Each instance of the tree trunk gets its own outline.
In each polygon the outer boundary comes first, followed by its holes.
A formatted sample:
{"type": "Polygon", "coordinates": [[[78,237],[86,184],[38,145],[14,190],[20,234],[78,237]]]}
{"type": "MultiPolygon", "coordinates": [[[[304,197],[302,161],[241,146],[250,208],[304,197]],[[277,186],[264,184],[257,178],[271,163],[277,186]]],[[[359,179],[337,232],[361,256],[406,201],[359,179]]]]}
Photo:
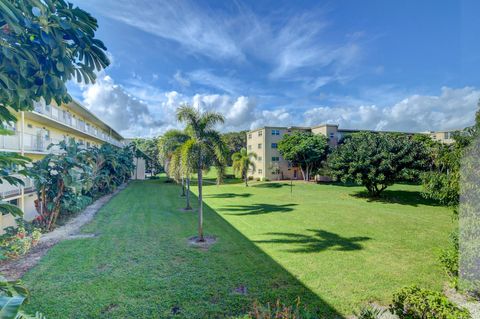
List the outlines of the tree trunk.
{"type": "Polygon", "coordinates": [[[186,195],[186,206],[185,210],[190,210],[192,209],[190,205],[190,179],[188,176],[186,179],[187,190],[186,195]]]}
{"type": "Polygon", "coordinates": [[[182,185],[182,192],[181,196],[184,197],[185,195],[185,184],[183,176],[181,179],[182,185]]]}
{"type": "Polygon", "coordinates": [[[197,173],[198,179],[198,198],[199,202],[198,213],[198,241],[202,242],[204,241],[203,228],[203,203],[202,188],[203,180],[202,173],[202,169],[200,168],[197,173]]]}
{"type": "Polygon", "coordinates": [[[248,187],[248,171],[245,171],[244,177],[245,179],[245,186],[248,187]]]}
{"type": "Polygon", "coordinates": [[[300,164],[300,167],[302,174],[304,180],[306,180],[306,177],[305,172],[302,166],[300,164]]]}

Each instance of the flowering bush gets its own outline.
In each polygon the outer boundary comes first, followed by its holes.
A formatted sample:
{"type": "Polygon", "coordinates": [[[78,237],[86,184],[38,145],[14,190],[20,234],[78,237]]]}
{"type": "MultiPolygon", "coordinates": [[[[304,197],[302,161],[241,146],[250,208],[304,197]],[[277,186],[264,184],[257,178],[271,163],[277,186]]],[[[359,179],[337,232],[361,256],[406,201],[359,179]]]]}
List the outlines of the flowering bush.
{"type": "Polygon", "coordinates": [[[6,233],[0,236],[0,259],[15,258],[24,255],[33,247],[37,245],[41,237],[41,233],[39,229],[34,228],[28,232],[23,226],[16,228],[8,227],[6,233]]]}

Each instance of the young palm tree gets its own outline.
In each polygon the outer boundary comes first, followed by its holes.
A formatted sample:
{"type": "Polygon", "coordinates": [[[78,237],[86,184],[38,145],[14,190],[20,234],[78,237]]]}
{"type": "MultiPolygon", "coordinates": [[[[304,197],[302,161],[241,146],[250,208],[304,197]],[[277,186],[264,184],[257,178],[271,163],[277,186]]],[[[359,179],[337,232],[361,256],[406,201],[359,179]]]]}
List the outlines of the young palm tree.
{"type": "Polygon", "coordinates": [[[246,148],[242,148],[239,152],[232,154],[233,168],[236,173],[239,172],[244,179],[245,181],[245,186],[248,186],[248,170],[250,169],[255,170],[255,165],[253,161],[253,159],[257,159],[257,157],[256,153],[251,152],[247,152],[246,148]]]}
{"type": "Polygon", "coordinates": [[[191,170],[197,172],[198,186],[198,198],[199,202],[198,215],[198,241],[204,241],[203,226],[203,198],[202,194],[203,178],[203,171],[208,169],[218,161],[224,162],[225,147],[220,134],[214,129],[215,125],[224,122],[224,118],[221,114],[213,112],[208,112],[202,113],[193,107],[188,105],[182,105],[177,110],[177,119],[187,125],[186,131],[190,138],[189,141],[185,142],[182,148],[184,157],[189,159],[188,161],[191,166],[191,170]]]}

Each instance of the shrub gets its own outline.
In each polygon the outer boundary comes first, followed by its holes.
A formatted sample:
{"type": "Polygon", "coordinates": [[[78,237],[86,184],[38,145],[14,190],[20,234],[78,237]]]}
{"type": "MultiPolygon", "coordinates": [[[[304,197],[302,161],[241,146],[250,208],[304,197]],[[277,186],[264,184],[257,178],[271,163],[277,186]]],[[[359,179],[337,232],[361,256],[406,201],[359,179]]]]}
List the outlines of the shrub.
{"type": "Polygon", "coordinates": [[[8,227],[6,230],[6,233],[0,236],[0,259],[16,258],[20,256],[24,255],[33,247],[37,245],[39,240],[41,236],[41,232],[35,228],[31,230],[27,230],[22,226],[16,228],[12,227],[8,227]]]}
{"type": "Polygon", "coordinates": [[[402,319],[464,319],[471,318],[468,310],[458,307],[446,298],[442,293],[425,289],[422,289],[415,286],[406,287],[394,294],[392,304],[389,306],[391,311],[402,319]]]}
{"type": "Polygon", "coordinates": [[[376,307],[372,305],[366,305],[361,308],[360,311],[355,313],[355,316],[359,319],[379,319],[383,316],[382,315],[387,311],[376,307]]]}

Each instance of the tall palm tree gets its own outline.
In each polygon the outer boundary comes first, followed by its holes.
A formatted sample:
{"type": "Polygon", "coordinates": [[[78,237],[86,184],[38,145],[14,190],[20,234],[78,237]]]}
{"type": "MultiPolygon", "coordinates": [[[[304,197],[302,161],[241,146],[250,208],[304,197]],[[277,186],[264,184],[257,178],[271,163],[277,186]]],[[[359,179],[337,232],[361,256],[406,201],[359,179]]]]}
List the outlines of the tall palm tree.
{"type": "Polygon", "coordinates": [[[198,241],[204,241],[203,226],[203,197],[202,193],[203,179],[203,170],[207,170],[218,161],[225,162],[224,156],[225,152],[225,147],[219,132],[214,129],[216,124],[224,123],[224,118],[221,114],[214,112],[206,112],[202,113],[193,107],[188,105],[182,105],[177,110],[177,119],[187,125],[186,131],[189,136],[189,141],[185,142],[182,148],[184,157],[187,158],[192,170],[197,172],[198,186],[198,198],[199,202],[198,215],[198,241]]]}
{"type": "Polygon", "coordinates": [[[250,169],[255,170],[255,164],[252,159],[257,159],[256,153],[251,152],[247,152],[246,148],[242,148],[239,152],[232,154],[232,159],[234,172],[241,174],[245,181],[245,186],[248,186],[248,170],[250,169]]]}

